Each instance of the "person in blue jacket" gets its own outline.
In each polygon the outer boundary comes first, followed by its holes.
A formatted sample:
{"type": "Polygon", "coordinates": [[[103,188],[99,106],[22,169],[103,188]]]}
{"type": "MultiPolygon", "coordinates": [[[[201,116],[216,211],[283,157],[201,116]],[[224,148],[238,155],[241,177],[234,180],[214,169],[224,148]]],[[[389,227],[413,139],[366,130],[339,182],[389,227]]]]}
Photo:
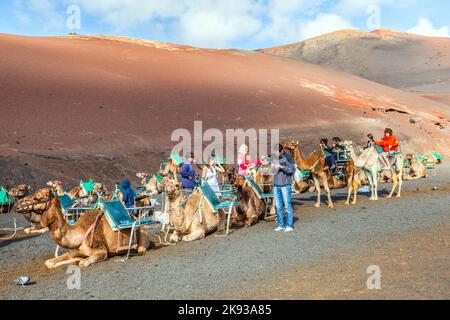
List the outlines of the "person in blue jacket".
{"type": "Polygon", "coordinates": [[[182,179],[181,184],[181,186],[184,192],[185,192],[185,196],[188,197],[193,191],[196,185],[195,178],[195,170],[193,166],[195,160],[194,155],[191,151],[186,157],[187,159],[183,164],[180,169],[180,174],[182,179]]]}
{"type": "Polygon", "coordinates": [[[133,190],[132,190],[130,181],[127,179],[122,182],[121,186],[123,190],[122,200],[126,207],[129,208],[133,207],[135,203],[134,194],[133,190]]]}
{"type": "Polygon", "coordinates": [[[294,220],[292,202],[292,185],[294,176],[296,169],[295,163],[289,151],[284,149],[282,145],[278,145],[276,150],[275,157],[272,162],[272,165],[275,172],[273,183],[274,187],[273,190],[278,219],[278,226],[275,231],[279,231],[290,232],[294,230],[294,220]],[[284,218],[284,209],[286,209],[286,224],[284,218]]]}

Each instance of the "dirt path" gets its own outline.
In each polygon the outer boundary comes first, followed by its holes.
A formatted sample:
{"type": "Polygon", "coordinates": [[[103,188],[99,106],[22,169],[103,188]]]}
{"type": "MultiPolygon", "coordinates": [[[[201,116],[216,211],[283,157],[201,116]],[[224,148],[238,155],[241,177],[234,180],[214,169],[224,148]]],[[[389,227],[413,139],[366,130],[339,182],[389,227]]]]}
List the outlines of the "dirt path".
{"type": "Polygon", "coordinates": [[[353,250],[322,259],[318,262],[275,275],[269,280],[258,283],[251,287],[244,296],[229,295],[230,299],[284,300],[315,299],[450,299],[450,224],[441,226],[410,233],[406,235],[395,236],[384,239],[375,239],[365,248],[353,250]],[[381,290],[368,290],[367,285],[368,278],[371,274],[367,273],[369,266],[379,266],[381,273],[381,290]]]}

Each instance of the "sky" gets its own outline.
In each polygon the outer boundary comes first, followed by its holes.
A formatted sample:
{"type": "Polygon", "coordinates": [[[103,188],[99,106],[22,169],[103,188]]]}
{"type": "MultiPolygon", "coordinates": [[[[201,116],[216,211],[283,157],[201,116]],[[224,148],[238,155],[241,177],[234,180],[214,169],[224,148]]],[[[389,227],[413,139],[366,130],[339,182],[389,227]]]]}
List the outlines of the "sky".
{"type": "Polygon", "coordinates": [[[298,42],[322,34],[342,29],[356,29],[367,31],[383,28],[414,33],[429,36],[450,37],[450,1],[446,0],[429,1],[423,0],[234,0],[0,0],[0,33],[40,36],[65,35],[69,33],[118,35],[211,48],[259,49],[298,42]]]}

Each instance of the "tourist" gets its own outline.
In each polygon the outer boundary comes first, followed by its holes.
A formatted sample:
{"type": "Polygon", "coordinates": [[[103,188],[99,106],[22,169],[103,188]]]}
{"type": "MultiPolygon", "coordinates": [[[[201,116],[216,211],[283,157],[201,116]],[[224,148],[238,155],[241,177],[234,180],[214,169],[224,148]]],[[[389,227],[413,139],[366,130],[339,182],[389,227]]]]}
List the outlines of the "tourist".
{"type": "Polygon", "coordinates": [[[225,173],[225,169],[219,164],[217,164],[215,156],[210,156],[208,160],[208,163],[204,166],[202,174],[202,181],[204,181],[204,183],[208,183],[208,185],[212,188],[215,193],[220,193],[220,187],[218,179],[218,173],[225,173]]]}
{"type": "Polygon", "coordinates": [[[390,166],[389,159],[391,155],[391,152],[397,152],[398,146],[399,148],[399,143],[397,139],[394,135],[392,129],[388,128],[386,128],[384,132],[384,136],[381,141],[376,141],[374,144],[383,148],[383,152],[380,155],[380,159],[384,166],[383,170],[391,170],[390,166]]]}
{"type": "Polygon", "coordinates": [[[325,165],[324,170],[329,170],[331,167],[331,170],[334,170],[336,166],[335,167],[336,158],[334,153],[333,152],[334,148],[328,146],[328,140],[326,139],[321,139],[320,144],[320,146],[325,156],[325,165]]]}
{"type": "Polygon", "coordinates": [[[238,170],[238,174],[242,176],[245,176],[245,172],[240,168],[241,164],[245,161],[247,154],[248,156],[249,149],[247,145],[245,144],[244,144],[239,148],[237,160],[238,170]]]}
{"type": "Polygon", "coordinates": [[[278,145],[275,155],[277,157],[273,157],[272,165],[276,173],[275,174],[273,182],[274,187],[273,190],[278,219],[278,227],[274,230],[278,232],[281,231],[290,232],[294,230],[294,222],[292,202],[292,184],[296,168],[291,155],[288,151],[284,149],[282,145],[278,145]],[[284,208],[286,211],[286,224],[284,217],[284,208]]]}
{"type": "Polygon", "coordinates": [[[123,189],[122,200],[126,208],[130,208],[134,207],[135,203],[134,193],[129,180],[127,179],[125,179],[121,184],[121,188],[123,189]]]}
{"type": "Polygon", "coordinates": [[[372,134],[368,134],[367,137],[367,144],[365,148],[363,149],[365,150],[373,147],[375,144],[374,136],[372,134]]]}
{"type": "Polygon", "coordinates": [[[187,158],[182,165],[180,169],[181,181],[181,186],[184,192],[186,197],[190,196],[193,192],[196,185],[195,178],[195,170],[193,165],[195,161],[194,155],[192,152],[188,154],[187,153],[186,158],[187,158]]]}
{"type": "Polygon", "coordinates": [[[254,177],[255,177],[256,173],[256,167],[259,167],[263,164],[259,161],[254,161],[249,154],[247,154],[245,160],[240,165],[240,175],[245,176],[243,177],[250,175],[254,177]]]}

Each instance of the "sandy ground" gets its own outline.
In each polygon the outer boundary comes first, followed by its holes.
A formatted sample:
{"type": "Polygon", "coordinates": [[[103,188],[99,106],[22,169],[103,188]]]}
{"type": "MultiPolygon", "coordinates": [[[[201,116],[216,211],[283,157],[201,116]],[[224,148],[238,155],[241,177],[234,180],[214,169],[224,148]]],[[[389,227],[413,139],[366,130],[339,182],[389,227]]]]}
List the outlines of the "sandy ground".
{"type": "MultiPolygon", "coordinates": [[[[68,290],[66,269],[46,271],[42,263],[53,254],[54,246],[48,234],[31,238],[20,236],[12,241],[0,242],[0,298],[7,299],[239,299],[409,299],[448,299],[450,295],[449,265],[450,185],[450,168],[441,166],[435,178],[407,182],[402,199],[382,199],[376,203],[369,201],[367,196],[362,195],[357,206],[348,207],[343,204],[345,191],[334,191],[336,209],[313,209],[314,195],[302,195],[295,199],[296,217],[296,229],[292,234],[274,233],[274,222],[262,222],[251,228],[236,230],[227,238],[212,235],[201,241],[180,244],[174,247],[155,247],[144,256],[125,261],[117,257],[82,271],[81,290],[68,290]],[[374,291],[366,290],[367,268],[370,264],[380,266],[382,274],[382,289],[374,291]],[[35,283],[27,287],[12,286],[13,279],[24,274],[31,276],[35,283]]],[[[6,225],[12,217],[4,215],[0,218],[1,225],[6,225]]],[[[390,185],[384,185],[379,189],[384,197],[390,185]]]]}

